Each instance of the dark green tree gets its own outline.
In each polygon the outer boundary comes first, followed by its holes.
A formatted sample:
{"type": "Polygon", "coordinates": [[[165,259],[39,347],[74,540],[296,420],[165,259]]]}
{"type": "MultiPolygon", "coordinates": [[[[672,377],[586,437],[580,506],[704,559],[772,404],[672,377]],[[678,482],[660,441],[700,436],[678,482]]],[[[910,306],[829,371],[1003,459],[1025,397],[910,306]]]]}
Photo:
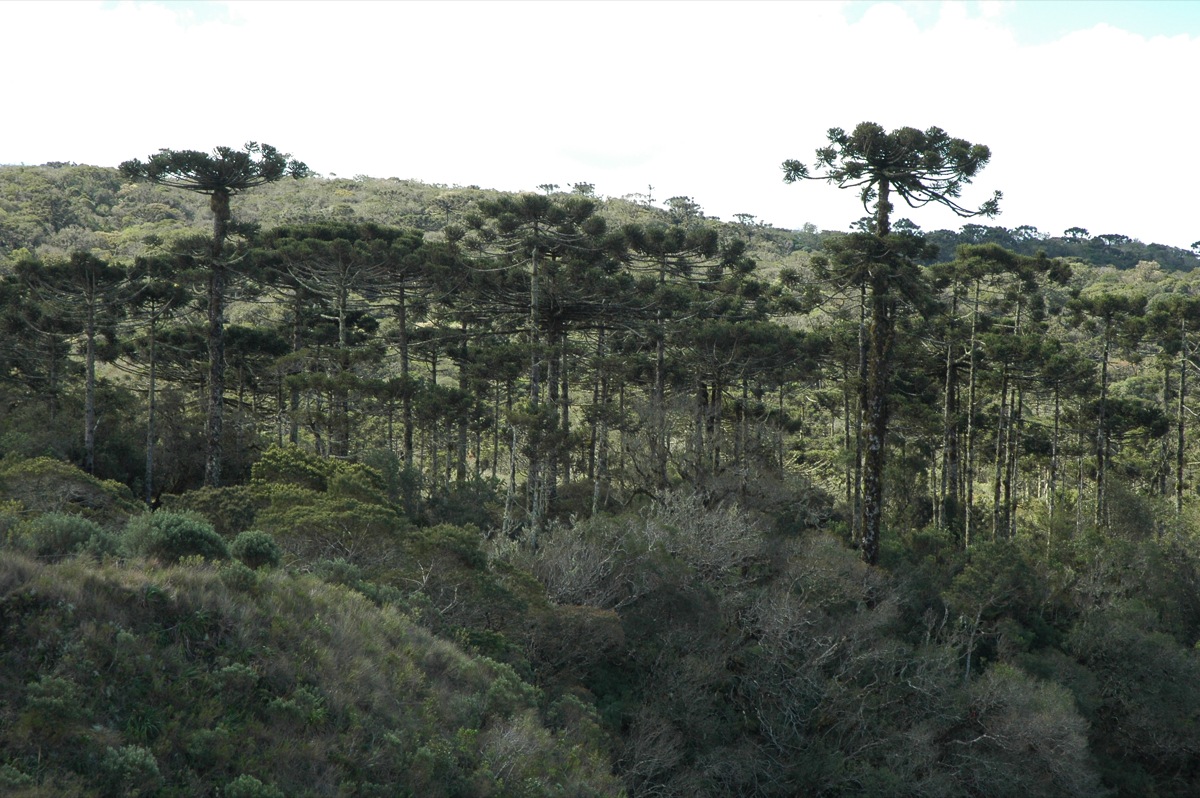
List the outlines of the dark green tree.
{"type": "Polygon", "coordinates": [[[102,336],[114,340],[116,319],[126,311],[124,294],[128,287],[124,270],[85,252],[75,252],[69,259],[44,265],[36,261],[25,261],[18,265],[18,270],[34,295],[47,305],[49,312],[60,320],[68,320],[77,325],[83,334],[84,369],[83,468],[90,474],[95,472],[96,410],[96,361],[102,336]]]}
{"type": "Polygon", "coordinates": [[[1083,295],[1071,301],[1071,309],[1074,314],[1073,322],[1078,326],[1083,326],[1098,334],[1100,341],[1100,392],[1095,407],[1096,420],[1095,443],[1096,466],[1095,473],[1095,520],[1097,525],[1106,525],[1108,520],[1107,482],[1111,455],[1111,425],[1108,418],[1109,408],[1110,365],[1113,347],[1128,344],[1137,337],[1147,301],[1146,295],[1139,293],[1104,292],[1083,295]]]}
{"type": "Polygon", "coordinates": [[[627,247],[626,264],[632,273],[644,272],[646,276],[639,285],[642,293],[653,297],[654,382],[652,392],[650,427],[652,431],[650,442],[651,464],[655,486],[660,489],[669,486],[667,463],[670,446],[666,414],[667,352],[667,325],[676,314],[688,312],[687,292],[683,287],[704,279],[706,265],[713,263],[719,251],[719,238],[715,229],[702,227],[687,228],[679,224],[669,226],[657,225],[627,225],[623,231],[627,247]]]}
{"type": "MultiPolygon", "coordinates": [[[[1194,368],[1192,357],[1195,347],[1191,337],[1200,329],[1200,297],[1172,293],[1165,296],[1152,306],[1147,320],[1150,328],[1158,339],[1165,356],[1174,355],[1177,359],[1177,375],[1175,419],[1176,424],[1174,493],[1177,514],[1182,512],[1185,481],[1187,414],[1186,404],[1188,384],[1188,372],[1194,368]]],[[[1169,373],[1169,365],[1164,363],[1164,379],[1169,373]]],[[[1168,397],[1168,391],[1164,387],[1164,403],[1168,397]]]]}
{"type": "Polygon", "coordinates": [[[145,470],[143,480],[144,501],[149,506],[153,505],[155,494],[155,451],[158,436],[157,421],[159,348],[161,327],[170,317],[183,311],[187,303],[189,294],[186,287],[178,280],[179,272],[187,270],[190,260],[184,247],[180,252],[160,254],[137,258],[130,273],[132,300],[129,307],[135,321],[142,325],[141,335],[134,339],[127,353],[136,364],[144,368],[147,382],[147,407],[145,451],[145,470]]]}
{"type": "Polygon", "coordinates": [[[528,507],[535,543],[557,490],[557,478],[564,451],[560,446],[569,432],[563,379],[569,373],[563,368],[567,331],[611,307],[604,297],[592,290],[591,279],[577,279],[592,266],[605,259],[606,222],[596,214],[596,200],[576,194],[561,198],[527,194],[480,203],[480,215],[470,221],[474,231],[469,242],[492,260],[491,274],[483,274],[476,288],[482,301],[504,316],[526,315],[530,349],[529,406],[516,414],[528,428],[528,507]]]}
{"type": "Polygon", "coordinates": [[[225,246],[234,230],[230,198],[244,191],[289,177],[301,178],[310,174],[307,166],[269,145],[250,142],[240,150],[227,147],[216,147],[212,154],[196,151],[163,149],[144,162],[136,159],[122,163],[119,168],[125,178],[184,189],[209,197],[213,220],[213,232],[208,258],[207,312],[208,316],[207,341],[209,357],[207,435],[205,483],[213,487],[220,486],[221,446],[225,377],[224,337],[226,292],[231,260],[225,246]]]}
{"type": "Polygon", "coordinates": [[[297,286],[309,295],[321,299],[327,320],[335,325],[336,335],[332,360],[327,365],[333,384],[333,418],[330,428],[329,455],[346,458],[351,449],[350,394],[361,376],[353,373],[357,355],[354,350],[352,328],[355,317],[371,312],[394,287],[392,279],[400,263],[420,245],[420,237],[412,232],[368,224],[330,224],[287,226],[273,229],[262,236],[263,254],[285,278],[286,284],[297,286]]]}
{"type": "Polygon", "coordinates": [[[988,147],[952,137],[936,126],[923,131],[908,126],[889,132],[876,123],[864,122],[849,133],[838,127],[828,130],[828,145],[817,150],[815,173],[797,159],[783,162],[785,183],[814,178],[858,191],[865,210],[872,213],[869,237],[851,240],[862,256],[849,259],[860,264],[866,314],[864,345],[860,349],[862,387],[860,391],[860,410],[864,432],[863,497],[860,520],[862,555],[867,563],[877,563],[883,504],[883,472],[889,416],[888,391],[893,362],[897,289],[893,277],[908,270],[905,264],[919,253],[903,239],[917,239],[913,235],[891,236],[892,194],[897,195],[913,208],[937,203],[964,217],[998,214],[999,192],[977,209],[969,209],[958,202],[963,189],[991,159],[988,147]]]}

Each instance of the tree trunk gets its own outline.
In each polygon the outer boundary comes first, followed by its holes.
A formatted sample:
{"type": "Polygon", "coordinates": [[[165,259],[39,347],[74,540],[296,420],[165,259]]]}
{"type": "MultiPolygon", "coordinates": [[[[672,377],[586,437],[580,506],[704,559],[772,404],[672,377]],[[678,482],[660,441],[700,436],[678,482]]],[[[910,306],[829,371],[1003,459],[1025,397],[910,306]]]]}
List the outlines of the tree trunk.
{"type": "Polygon", "coordinates": [[[95,466],[95,439],[96,421],[95,398],[95,306],[97,299],[93,291],[89,291],[87,298],[87,312],[85,330],[85,384],[84,443],[85,457],[84,466],[87,473],[94,474],[95,466]]]}
{"type": "Polygon", "coordinates": [[[224,352],[224,311],[227,274],[224,250],[231,218],[229,191],[215,191],[210,198],[210,207],[214,215],[214,226],[210,254],[208,289],[207,326],[207,342],[209,361],[208,388],[209,388],[205,472],[205,486],[218,488],[221,483],[224,382],[225,357],[224,352]]]}
{"type": "Polygon", "coordinates": [[[414,430],[413,395],[411,380],[409,338],[407,320],[406,291],[402,282],[398,287],[398,304],[396,310],[398,329],[398,345],[400,357],[400,369],[402,396],[403,450],[403,461],[406,468],[411,469],[413,462],[413,442],[414,430]]]}
{"type": "Polygon", "coordinates": [[[1098,416],[1096,436],[1096,454],[1097,460],[1095,521],[1098,526],[1103,526],[1107,515],[1106,474],[1108,443],[1106,424],[1106,409],[1109,355],[1110,351],[1110,324],[1106,321],[1104,331],[1101,380],[1101,390],[1098,408],[1098,416]]]}
{"type": "Polygon", "coordinates": [[[468,409],[465,400],[469,395],[469,386],[467,364],[469,355],[467,343],[467,326],[465,320],[460,327],[461,339],[459,349],[459,360],[458,364],[459,380],[459,389],[464,400],[457,422],[457,463],[455,479],[458,485],[465,484],[467,476],[468,420],[468,409]]]}
{"type": "Polygon", "coordinates": [[[998,537],[1000,531],[1002,515],[1002,475],[1007,463],[1005,456],[1007,449],[1009,402],[1008,386],[1009,376],[1009,367],[1005,363],[1002,367],[1000,397],[997,422],[995,454],[993,462],[993,497],[991,538],[994,542],[998,537]]]}
{"type": "Polygon", "coordinates": [[[156,383],[156,320],[151,319],[149,330],[149,358],[148,399],[146,435],[144,500],[148,508],[153,505],[154,469],[155,462],[154,451],[156,436],[156,414],[157,406],[156,383]]]}
{"type": "MultiPolygon", "coordinates": [[[[871,308],[867,359],[862,411],[864,434],[862,517],[862,555],[865,562],[872,565],[878,562],[882,523],[884,492],[883,480],[890,409],[888,398],[895,332],[895,298],[890,295],[890,263],[873,264],[870,282],[870,300],[871,308]]],[[[886,180],[879,180],[875,232],[881,239],[890,233],[890,183],[886,180]]]]}
{"type": "Polygon", "coordinates": [[[962,528],[959,499],[960,483],[958,448],[957,381],[956,354],[953,327],[958,310],[958,289],[956,284],[953,289],[950,322],[947,332],[947,345],[944,390],[943,425],[943,455],[941,489],[942,493],[940,525],[956,537],[961,534],[962,528]]]}
{"type": "Polygon", "coordinates": [[[888,392],[892,362],[892,349],[894,341],[894,300],[888,296],[886,280],[876,278],[872,293],[872,312],[863,421],[865,436],[863,477],[862,544],[863,560],[869,564],[877,564],[882,522],[884,492],[883,486],[886,446],[890,410],[888,392]]]}
{"type": "Polygon", "coordinates": [[[1186,376],[1189,363],[1187,355],[1187,342],[1185,322],[1181,321],[1181,345],[1178,384],[1177,409],[1177,436],[1176,459],[1175,501],[1177,514],[1182,513],[1184,487],[1186,412],[1185,400],[1186,394],[1186,376]]]}
{"type": "Polygon", "coordinates": [[[977,340],[980,288],[980,282],[976,279],[973,300],[972,320],[969,349],[969,362],[966,449],[966,472],[965,476],[966,488],[964,536],[964,549],[969,549],[975,529],[974,515],[974,497],[976,456],[975,437],[975,419],[977,411],[977,340]]]}

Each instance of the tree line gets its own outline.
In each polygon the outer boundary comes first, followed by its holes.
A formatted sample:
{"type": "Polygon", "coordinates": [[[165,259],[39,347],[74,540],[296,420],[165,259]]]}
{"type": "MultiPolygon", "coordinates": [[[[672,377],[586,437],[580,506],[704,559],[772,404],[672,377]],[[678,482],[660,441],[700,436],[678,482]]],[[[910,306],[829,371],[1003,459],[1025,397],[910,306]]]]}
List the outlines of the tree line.
{"type": "Polygon", "coordinates": [[[1104,524],[1114,478],[1182,508],[1189,491],[1187,392],[1197,312],[1186,275],[1133,285],[1067,259],[1022,254],[991,242],[960,245],[946,258],[907,220],[892,224],[893,200],[947,204],[965,216],[996,213],[998,196],[976,210],[957,205],[958,192],[988,160],[988,151],[933,129],[892,131],[865,123],[850,133],[834,129],[812,175],[801,161],[784,164],[788,181],[814,177],[859,190],[868,216],[858,232],[829,237],[821,251],[768,272],[752,256],[751,225],[717,225],[680,197],[665,220],[611,223],[589,191],[497,196],[473,199],[435,234],[348,219],[257,228],[237,221],[236,206],[248,190],[307,173],[307,167],[265,144],[205,153],[168,151],[121,166],[126,179],[162,184],[209,198],[212,233],[154,240],[129,262],[80,250],[59,259],[20,254],[4,281],[8,389],[57,424],[65,401],[78,403],[77,438],[56,443],[89,471],[122,480],[152,504],[160,494],[238,481],[267,444],[298,444],[329,458],[394,455],[418,502],[474,484],[504,499],[497,525],[536,536],[550,516],[599,510],[638,494],[686,484],[714,502],[796,482],[823,492],[829,513],[874,563],[884,523],[940,526],[960,539],[1011,537],[1038,513],[1071,513],[1104,524]],[[904,465],[889,474],[884,455],[895,449],[904,465]],[[902,498],[884,500],[886,482],[902,498]]]}
{"type": "MultiPolygon", "coordinates": [[[[640,201],[600,202],[587,183],[539,194],[440,191],[396,217],[423,219],[419,225],[362,218],[354,181],[312,185],[344,192],[345,205],[299,208],[269,225],[253,203],[304,188],[308,168],[261,143],[209,153],[166,151],[121,167],[127,180],[111,190],[166,200],[162,218],[67,251],[16,251],[0,283],[0,525],[7,548],[43,559],[4,567],[30,575],[63,559],[92,557],[97,573],[142,568],[137,557],[171,548],[173,585],[221,582],[249,596],[312,595],[318,582],[337,586],[338,600],[398,608],[435,634],[513,670],[504,690],[530,690],[523,738],[509,722],[457,719],[450,749],[427,739],[338,759],[345,790],[435,772],[405,757],[424,756],[462,794],[487,794],[515,772],[492,741],[536,740],[545,762],[576,737],[603,748],[628,795],[1193,795],[1198,741],[1195,438],[1191,426],[1200,289],[1194,274],[1158,263],[1099,265],[990,239],[966,224],[952,248],[901,216],[901,205],[948,204],[967,219],[994,214],[999,195],[977,207],[960,202],[962,190],[984,170],[991,151],[934,128],[831,130],[813,159],[784,162],[782,178],[856,190],[867,214],[852,233],[786,231],[709,219],[690,197],[655,209],[640,201]],[[223,546],[246,565],[251,544],[287,570],[257,575],[224,562],[223,546]],[[121,482],[154,513],[134,511],[121,482]]],[[[202,764],[193,743],[146,731],[142,712],[110,707],[88,691],[92,711],[163,784],[250,774],[251,757],[216,751],[202,764]]],[[[64,703],[48,700],[92,682],[103,668],[65,646],[22,661],[17,720],[48,743],[64,703]]],[[[153,636],[205,678],[225,678],[220,634],[191,637],[174,618],[153,636]]],[[[278,700],[319,706],[326,675],[306,681],[305,693],[269,682],[271,702],[238,707],[230,728],[253,728],[278,700]]],[[[16,732],[0,779],[26,778],[42,759],[16,732]]],[[[619,790],[591,752],[579,774],[597,795],[619,790]]],[[[25,592],[10,601],[33,621],[64,606],[25,592]]],[[[282,764],[254,771],[255,779],[303,786],[303,778],[282,764]]],[[[241,680],[279,671],[259,646],[241,680]]],[[[205,603],[205,625],[239,606],[233,597],[205,603]]],[[[69,584],[93,566],[63,560],[69,584]]],[[[109,772],[71,755],[72,773],[109,772]]],[[[543,778],[528,794],[563,794],[543,778]]],[[[90,715],[70,728],[109,729],[90,715]]]]}

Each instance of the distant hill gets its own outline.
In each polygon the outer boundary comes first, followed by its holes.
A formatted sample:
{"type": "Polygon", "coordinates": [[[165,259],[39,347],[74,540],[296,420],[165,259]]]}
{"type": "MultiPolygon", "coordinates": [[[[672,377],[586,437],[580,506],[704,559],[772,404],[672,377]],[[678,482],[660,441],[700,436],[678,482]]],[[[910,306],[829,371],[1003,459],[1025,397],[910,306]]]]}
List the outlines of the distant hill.
{"type": "MultiPolygon", "coordinates": [[[[207,232],[211,223],[205,198],[163,187],[125,182],[114,168],[56,162],[38,166],[0,166],[0,259],[22,249],[45,256],[65,254],[82,249],[118,259],[132,258],[150,242],[193,232],[207,232]]],[[[461,223],[478,200],[511,193],[471,186],[452,186],[400,179],[359,176],[352,178],[319,178],[270,184],[237,197],[235,216],[239,222],[269,227],[281,224],[337,220],[372,222],[438,233],[448,224],[461,223]]],[[[1072,228],[1065,236],[1050,236],[1027,224],[1012,228],[966,223],[959,231],[939,230],[924,233],[939,249],[939,258],[949,259],[958,244],[993,242],[1020,253],[1073,258],[1093,265],[1131,268],[1141,261],[1155,261],[1166,270],[1190,270],[1200,262],[1195,252],[1113,234],[1092,235],[1084,228],[1072,228]]],[[[734,221],[712,220],[692,197],[671,197],[657,205],[642,195],[602,199],[602,212],[612,223],[704,220],[720,227],[724,235],[749,239],[751,256],[770,271],[782,265],[795,253],[818,250],[824,237],[839,233],[805,225],[801,230],[788,230],[757,222],[754,216],[740,213],[734,221]]],[[[582,183],[572,191],[587,193],[592,187],[582,183]]],[[[920,229],[902,219],[897,228],[920,229]]]]}

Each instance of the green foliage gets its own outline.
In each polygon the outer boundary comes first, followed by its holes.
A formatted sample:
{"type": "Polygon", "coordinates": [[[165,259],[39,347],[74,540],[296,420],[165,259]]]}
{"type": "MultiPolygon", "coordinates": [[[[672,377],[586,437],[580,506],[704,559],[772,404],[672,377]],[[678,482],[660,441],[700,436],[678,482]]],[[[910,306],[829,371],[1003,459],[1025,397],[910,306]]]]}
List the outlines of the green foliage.
{"type": "Polygon", "coordinates": [[[121,548],[129,556],[154,558],[166,563],[174,563],[185,557],[196,556],[211,560],[220,560],[228,558],[229,552],[225,542],[215,531],[210,523],[199,514],[187,511],[178,512],[160,511],[153,513],[146,513],[130,518],[121,535],[121,548]]]}
{"type": "Polygon", "coordinates": [[[45,559],[56,559],[84,552],[99,556],[115,553],[117,549],[116,539],[96,522],[78,515],[61,512],[52,512],[43,514],[23,523],[10,533],[10,545],[45,559]]]}
{"type": "Polygon", "coordinates": [[[378,471],[365,465],[319,456],[295,446],[279,447],[268,448],[252,468],[252,482],[260,484],[270,483],[295,486],[315,492],[327,492],[332,496],[362,502],[385,505],[389,504],[384,488],[384,480],[378,471]]]}
{"type": "Polygon", "coordinates": [[[69,511],[83,515],[103,525],[114,524],[139,507],[126,487],[116,482],[98,479],[63,461],[48,457],[25,459],[9,455],[0,461],[0,495],[5,499],[19,501],[27,510],[40,513],[69,511]]]}
{"type": "Polygon", "coordinates": [[[376,504],[293,488],[285,485],[285,490],[272,493],[271,504],[257,513],[256,524],[259,530],[272,536],[284,553],[284,563],[313,562],[324,559],[344,558],[375,573],[394,568],[399,560],[398,542],[409,525],[399,514],[387,507],[376,504]]]}
{"type": "Polygon", "coordinates": [[[315,455],[295,446],[272,447],[265,451],[252,468],[252,479],[256,482],[268,482],[290,484],[318,492],[327,490],[329,477],[337,470],[337,461],[315,455]]]}
{"type": "Polygon", "coordinates": [[[224,537],[232,537],[253,527],[257,511],[264,502],[252,486],[236,485],[216,488],[204,486],[181,495],[167,497],[163,504],[167,509],[177,511],[193,511],[203,516],[213,524],[215,530],[224,537]]]}
{"type": "Polygon", "coordinates": [[[9,722],[0,726],[0,782],[9,794],[130,796],[219,794],[247,796],[402,795],[617,795],[619,791],[593,721],[586,711],[556,711],[551,728],[541,717],[541,694],[509,668],[468,655],[391,609],[377,607],[353,591],[277,571],[261,574],[255,592],[231,592],[222,576],[229,569],[145,568],[74,561],[43,565],[0,550],[0,606],[4,606],[5,655],[0,664],[9,722]],[[21,792],[37,783],[48,792],[21,792]]]}
{"type": "Polygon", "coordinates": [[[269,534],[255,530],[249,530],[238,534],[229,548],[230,554],[235,558],[252,569],[278,566],[282,558],[282,551],[274,539],[269,534]]]}
{"type": "Polygon", "coordinates": [[[248,593],[256,590],[259,584],[259,577],[255,570],[240,561],[235,560],[223,567],[220,571],[221,580],[231,591],[248,593]]]}
{"type": "Polygon", "coordinates": [[[272,785],[265,785],[257,778],[248,774],[242,774],[228,784],[225,789],[224,794],[226,798],[285,798],[284,793],[272,785]]]}
{"type": "MultiPolygon", "coordinates": [[[[227,196],[279,175],[280,154],[253,146],[245,152],[163,153],[157,165],[131,164],[127,173],[189,185],[122,184],[114,170],[68,165],[0,168],[0,252],[27,280],[0,280],[0,640],[0,793],[7,795],[631,795],[1193,795],[1200,781],[1195,658],[1200,618],[1192,311],[1195,257],[1076,227],[1065,238],[977,225],[923,235],[910,219],[895,220],[891,235],[777,231],[742,213],[736,226],[710,219],[692,198],[608,200],[546,189],[545,198],[368,178],[269,182],[242,196],[232,227],[227,196]],[[125,484],[97,480],[67,463],[85,460],[86,437],[76,424],[91,393],[81,367],[88,336],[37,292],[33,260],[128,263],[140,282],[152,260],[179,315],[129,317],[97,380],[96,470],[125,484]],[[223,473],[246,484],[196,490],[205,469],[203,408],[196,398],[205,334],[184,304],[206,277],[214,237],[192,235],[210,220],[241,247],[228,316],[224,379],[223,473]],[[866,487],[855,484],[856,418],[871,383],[888,410],[864,434],[887,450],[880,564],[869,568],[847,546],[866,487]],[[142,486],[151,338],[157,378],[153,489],[142,486]],[[325,241],[395,241],[403,251],[362,253],[325,241]],[[860,372],[861,345],[895,369],[860,372]],[[934,244],[948,257],[954,261],[923,270],[934,244]],[[145,516],[129,489],[162,507],[145,516]],[[232,182],[204,170],[224,159],[232,182]]],[[[820,177],[857,188],[885,222],[896,198],[951,203],[991,154],[934,129],[885,131],[873,125],[832,133],[817,159],[820,177]]]]}
{"type": "Polygon", "coordinates": [[[137,798],[154,795],[161,782],[161,773],[154,754],[146,748],[134,744],[117,748],[108,747],[99,763],[100,776],[104,795],[116,798],[137,798]]]}

